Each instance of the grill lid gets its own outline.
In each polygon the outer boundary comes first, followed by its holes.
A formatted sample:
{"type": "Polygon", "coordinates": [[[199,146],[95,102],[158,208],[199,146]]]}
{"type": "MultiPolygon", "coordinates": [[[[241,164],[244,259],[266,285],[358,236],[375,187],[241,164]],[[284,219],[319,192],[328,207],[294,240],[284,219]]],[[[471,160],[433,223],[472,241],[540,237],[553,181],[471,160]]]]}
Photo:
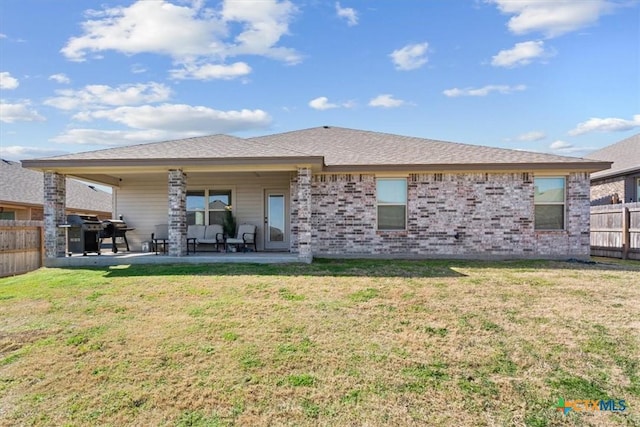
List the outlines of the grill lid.
{"type": "Polygon", "coordinates": [[[128,228],[126,222],[123,220],[111,219],[110,219],[102,221],[103,225],[108,226],[108,224],[112,224],[114,228],[128,228]]]}
{"type": "Polygon", "coordinates": [[[101,225],[101,221],[94,215],[71,214],[67,216],[67,223],[71,225],[79,225],[96,224],[101,225]]]}

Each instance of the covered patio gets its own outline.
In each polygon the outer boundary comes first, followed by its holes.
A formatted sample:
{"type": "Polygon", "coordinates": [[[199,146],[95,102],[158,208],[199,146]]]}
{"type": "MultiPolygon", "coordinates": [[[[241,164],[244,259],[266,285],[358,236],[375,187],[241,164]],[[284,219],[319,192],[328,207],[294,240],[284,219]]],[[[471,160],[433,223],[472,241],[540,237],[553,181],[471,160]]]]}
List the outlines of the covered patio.
{"type": "MultiPolygon", "coordinates": [[[[234,262],[235,258],[251,262],[271,262],[295,259],[302,262],[311,262],[311,176],[324,167],[324,157],[310,156],[221,135],[178,141],[173,141],[27,161],[22,165],[44,172],[45,265],[51,266],[114,262],[125,257],[136,259],[148,257],[143,251],[151,240],[156,226],[165,224],[169,231],[166,239],[168,256],[148,258],[147,262],[169,262],[183,257],[188,263],[202,258],[212,262],[234,262]],[[133,252],[92,258],[82,257],[66,257],[65,231],[60,227],[66,224],[65,205],[65,179],[67,175],[113,187],[113,218],[124,218],[129,229],[126,234],[133,252]],[[232,213],[238,226],[248,224],[256,227],[257,254],[225,254],[207,253],[187,254],[187,226],[219,224],[225,209],[232,213]]],[[[234,237],[233,233],[224,231],[226,236],[234,237]]]]}

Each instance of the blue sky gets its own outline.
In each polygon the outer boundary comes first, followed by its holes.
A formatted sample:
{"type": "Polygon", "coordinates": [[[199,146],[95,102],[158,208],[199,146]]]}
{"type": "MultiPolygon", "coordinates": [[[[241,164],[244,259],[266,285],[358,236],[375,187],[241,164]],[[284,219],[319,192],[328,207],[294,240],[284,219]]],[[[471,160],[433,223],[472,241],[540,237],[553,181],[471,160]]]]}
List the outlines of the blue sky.
{"type": "Polygon", "coordinates": [[[0,157],[15,160],[218,133],[247,137],[329,125],[475,144],[580,156],[640,132],[640,3],[635,0],[386,0],[296,1],[274,0],[178,1],[3,0],[0,4],[0,157]]]}

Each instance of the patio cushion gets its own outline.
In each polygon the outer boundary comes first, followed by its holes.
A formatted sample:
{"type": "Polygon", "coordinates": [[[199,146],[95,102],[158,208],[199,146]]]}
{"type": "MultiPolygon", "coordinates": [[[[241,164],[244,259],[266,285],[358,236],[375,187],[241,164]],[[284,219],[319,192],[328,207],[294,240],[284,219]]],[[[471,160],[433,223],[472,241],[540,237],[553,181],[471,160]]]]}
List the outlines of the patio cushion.
{"type": "Polygon", "coordinates": [[[198,243],[209,244],[215,244],[224,242],[224,234],[222,225],[216,224],[211,225],[207,225],[203,236],[197,240],[198,243]]]}
{"type": "Polygon", "coordinates": [[[204,225],[189,225],[187,229],[187,238],[192,239],[192,238],[197,239],[203,238],[205,236],[205,232],[206,226],[204,225]]]}
{"type": "Polygon", "coordinates": [[[256,226],[249,224],[243,224],[239,226],[237,234],[235,238],[228,238],[225,242],[235,244],[248,243],[253,243],[255,239],[255,234],[256,226]]]}

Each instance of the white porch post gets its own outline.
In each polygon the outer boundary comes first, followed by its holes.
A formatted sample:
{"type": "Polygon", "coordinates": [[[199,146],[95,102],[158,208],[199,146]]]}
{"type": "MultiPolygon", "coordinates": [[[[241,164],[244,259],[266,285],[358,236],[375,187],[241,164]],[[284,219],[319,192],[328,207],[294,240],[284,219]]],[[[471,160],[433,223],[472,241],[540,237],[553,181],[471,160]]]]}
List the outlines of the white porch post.
{"type": "Polygon", "coordinates": [[[43,208],[44,224],[44,238],[45,258],[49,259],[66,256],[66,238],[65,229],[57,227],[60,225],[66,223],[66,181],[65,176],[54,172],[46,171],[44,174],[44,204],[43,208]]]}
{"type": "Polygon", "coordinates": [[[302,262],[311,263],[313,257],[311,243],[311,180],[312,172],[310,168],[302,167],[297,170],[297,224],[298,234],[297,238],[298,248],[298,259],[302,262]]]}
{"type": "Polygon", "coordinates": [[[168,177],[168,188],[169,204],[168,219],[169,243],[168,252],[170,256],[184,256],[186,253],[186,235],[187,229],[186,206],[186,192],[187,178],[185,173],[179,169],[174,170],[169,170],[168,177]]]}

